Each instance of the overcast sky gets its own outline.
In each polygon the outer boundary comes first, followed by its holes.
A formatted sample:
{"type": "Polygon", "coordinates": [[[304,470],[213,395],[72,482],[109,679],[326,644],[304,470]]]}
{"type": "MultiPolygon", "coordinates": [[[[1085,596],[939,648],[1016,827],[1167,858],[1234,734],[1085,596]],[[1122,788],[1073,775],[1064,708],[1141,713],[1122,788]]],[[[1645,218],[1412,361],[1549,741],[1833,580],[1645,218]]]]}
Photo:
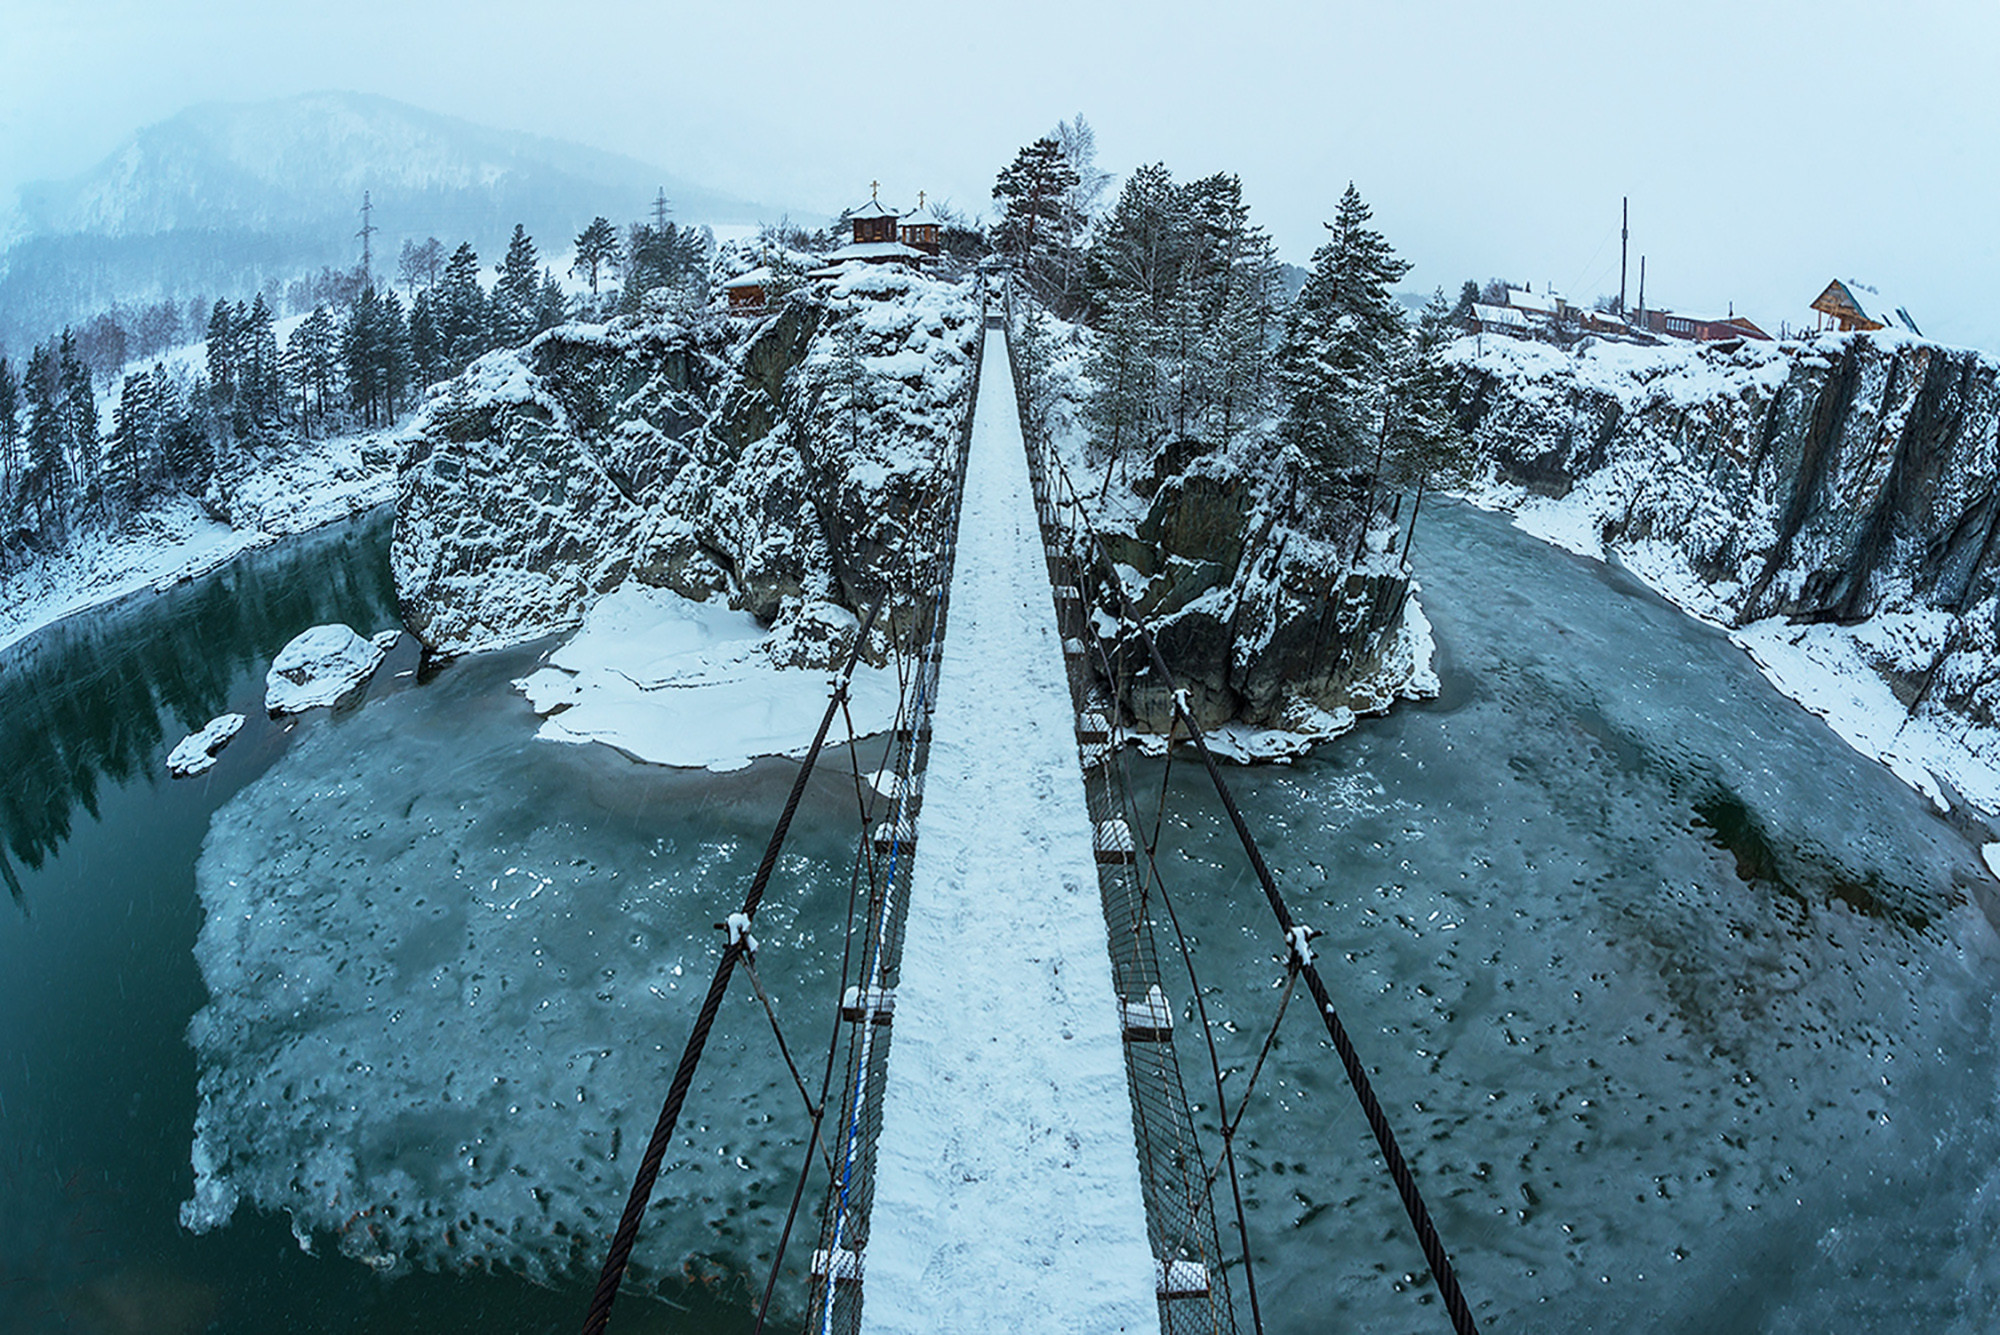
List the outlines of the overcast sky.
{"type": "Polygon", "coordinates": [[[1288,259],[1305,262],[1350,177],[1423,288],[1500,275],[1587,299],[1618,290],[1618,199],[1632,198],[1632,302],[1641,252],[1648,256],[1647,303],[1701,312],[1734,306],[1770,329],[1810,318],[1808,303],[1834,275],[1870,281],[1901,297],[1930,335],[2000,352],[1992,156],[2000,138],[2000,4],[1914,0],[1683,0],[1640,7],[1609,3],[1211,3],[1095,4],[1088,0],[1016,0],[1004,6],[813,3],[434,4],[361,0],[296,8],[279,0],[176,5],[169,0],[9,0],[0,34],[0,186],[83,172],[133,130],[203,100],[259,99],[333,87],[378,93],[448,114],[618,150],[744,197],[823,214],[864,199],[877,178],[885,201],[911,208],[919,187],[974,212],[988,207],[992,177],[1018,146],[1079,112],[1095,127],[1105,169],[1162,160],[1182,179],[1230,169],[1288,259]]]}

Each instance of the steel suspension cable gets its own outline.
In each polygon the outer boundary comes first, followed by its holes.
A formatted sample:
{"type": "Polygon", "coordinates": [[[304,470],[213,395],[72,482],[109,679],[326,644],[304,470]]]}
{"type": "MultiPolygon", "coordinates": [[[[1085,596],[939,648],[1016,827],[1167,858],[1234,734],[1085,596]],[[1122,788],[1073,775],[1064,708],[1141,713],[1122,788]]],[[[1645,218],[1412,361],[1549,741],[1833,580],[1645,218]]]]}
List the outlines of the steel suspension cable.
{"type": "Polygon", "coordinates": [[[1173,703],[1174,713],[1186,726],[1290,949],[1298,958],[1299,968],[1388,1169],[1456,1335],[1477,1335],[1477,1326],[1423,1198],[1366,1071],[1306,946],[1306,933],[1297,925],[1240,811],[1185,697],[1144,621],[1135,612],[1116,565],[1083,508],[1080,496],[1060,458],[1044,446],[1077,514],[1077,522],[1093,550],[1093,561],[1117,595],[1122,622],[1138,636],[1173,703]]]}
{"type": "MultiPolygon", "coordinates": [[[[584,1335],[602,1335],[629,1264],[631,1253],[667,1148],[731,976],[745,948],[747,934],[732,930],[672,1081],[610,1247],[583,1326],[584,1335]]],[[[879,599],[861,624],[843,670],[835,680],[827,706],[739,912],[744,920],[753,920],[836,713],[844,702],[860,653],[882,605],[879,599]]]]}

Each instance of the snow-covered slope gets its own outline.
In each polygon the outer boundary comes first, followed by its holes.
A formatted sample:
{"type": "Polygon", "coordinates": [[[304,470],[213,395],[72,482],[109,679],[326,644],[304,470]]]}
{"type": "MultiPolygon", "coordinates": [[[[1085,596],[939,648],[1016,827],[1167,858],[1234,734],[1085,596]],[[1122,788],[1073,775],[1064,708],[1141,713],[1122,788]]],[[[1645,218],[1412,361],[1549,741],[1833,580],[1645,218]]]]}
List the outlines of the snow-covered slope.
{"type": "Polygon", "coordinates": [[[1521,526],[1574,550],[1617,559],[1689,610],[1730,628],[1779,686],[1825,717],[1860,749],[1883,758],[1917,786],[1944,800],[1940,780],[1990,812],[2000,811],[2000,571],[1994,562],[2000,507],[1995,481],[2000,455],[2000,364],[1976,353],[1880,334],[1824,336],[1809,342],[1645,348],[1589,343],[1572,352],[1500,339],[1465,340],[1454,350],[1463,372],[1461,414],[1495,467],[1489,500],[1516,509],[1521,526]]]}

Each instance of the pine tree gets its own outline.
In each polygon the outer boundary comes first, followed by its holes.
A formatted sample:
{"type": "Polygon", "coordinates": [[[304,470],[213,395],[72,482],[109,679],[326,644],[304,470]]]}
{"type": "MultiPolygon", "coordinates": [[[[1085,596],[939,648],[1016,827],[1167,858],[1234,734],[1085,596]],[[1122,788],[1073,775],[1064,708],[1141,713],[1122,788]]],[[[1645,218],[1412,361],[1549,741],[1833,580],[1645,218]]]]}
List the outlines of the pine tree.
{"type": "Polygon", "coordinates": [[[1108,310],[1124,294],[1135,294],[1146,302],[1150,321],[1163,321],[1178,270],[1175,239],[1179,224],[1180,195],[1167,167],[1158,163],[1136,169],[1127,179],[1112,210],[1100,221],[1088,256],[1086,269],[1088,288],[1099,311],[1108,310]]]}
{"type": "Polygon", "coordinates": [[[1066,161],[1060,143],[1053,137],[1044,137],[1018,151],[1015,160],[999,173],[992,194],[1001,206],[1001,216],[995,227],[995,240],[1000,250],[1014,258],[1024,278],[1042,287],[1061,286],[1050,281],[1068,269],[1070,262],[1066,252],[1074,243],[1079,220],[1070,211],[1071,200],[1080,183],[1077,171],[1066,161]]]}
{"type": "Polygon", "coordinates": [[[619,244],[616,230],[608,220],[601,215],[596,217],[575,239],[576,258],[571,269],[572,275],[581,272],[587,274],[593,302],[599,294],[600,270],[616,273],[619,256],[619,244]]]}

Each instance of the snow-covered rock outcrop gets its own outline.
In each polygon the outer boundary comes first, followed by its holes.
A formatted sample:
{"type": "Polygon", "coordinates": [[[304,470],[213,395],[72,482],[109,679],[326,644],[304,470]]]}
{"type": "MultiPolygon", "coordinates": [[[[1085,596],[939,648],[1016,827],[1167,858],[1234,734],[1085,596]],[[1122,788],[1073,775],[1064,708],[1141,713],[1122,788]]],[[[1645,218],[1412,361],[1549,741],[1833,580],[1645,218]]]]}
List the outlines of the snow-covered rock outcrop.
{"type": "MultiPolygon", "coordinates": [[[[1327,533],[1313,519],[1320,506],[1308,475],[1264,437],[1244,437],[1233,448],[1184,462],[1164,450],[1139,485],[1148,494],[1140,508],[1103,507],[1095,520],[1132,597],[1205,728],[1236,722],[1315,737],[1333,736],[1352,726],[1355,715],[1383,712],[1396,698],[1436,693],[1429,669],[1428,626],[1410,600],[1412,580],[1398,557],[1370,547],[1356,561],[1350,536],[1327,533]]],[[[1148,671],[1137,671],[1124,701],[1140,728],[1166,732],[1174,704],[1148,671]]]]}
{"type": "Polygon", "coordinates": [[[226,713],[212,720],[201,729],[186,736],[169,754],[167,764],[170,775],[175,778],[190,777],[204,772],[213,767],[220,753],[236,736],[246,721],[245,716],[238,713],[226,713]]]}
{"type": "Polygon", "coordinates": [[[1521,525],[1581,552],[1616,557],[1688,609],[1731,628],[1782,686],[1923,788],[1936,773],[1989,809],[2000,809],[2000,580],[1994,557],[2000,521],[2000,364],[1978,353],[1882,334],[1826,335],[1804,342],[1638,347],[1587,342],[1572,352],[1500,339],[1463,340],[1454,351],[1462,369],[1460,416],[1494,466],[1495,498],[1518,510],[1521,525]]]}
{"type": "MultiPolygon", "coordinates": [[[[1383,713],[1396,701],[1436,695],[1430,627],[1413,595],[1416,585],[1383,530],[1361,543],[1352,518],[1364,509],[1352,478],[1327,478],[1277,442],[1268,422],[1239,432],[1225,445],[1171,439],[1148,455],[1112,460],[1090,441],[1081,409],[1090,391],[1082,370],[1090,334],[1075,330],[1052,343],[1031,393],[1030,431],[1046,433],[1060,456],[1136,612],[1146,620],[1195,717],[1220,750],[1242,760],[1282,758],[1351,729],[1359,715],[1383,713]]],[[[1120,669],[1115,687],[1127,719],[1140,733],[1167,734],[1175,706],[1134,635],[1101,611],[1094,630],[1120,669]]],[[[1116,594],[1104,580],[1091,601],[1098,608],[1117,607],[1116,594]]]]}
{"type": "Polygon", "coordinates": [[[290,640],[275,657],[266,677],[266,709],[274,717],[341,702],[365,685],[401,633],[390,630],[368,640],[342,624],[314,626],[290,640]]]}
{"type": "Polygon", "coordinates": [[[860,612],[890,592],[881,625],[899,631],[915,614],[904,572],[916,510],[939,489],[962,422],[979,310],[970,289],[897,269],[855,267],[828,286],[800,289],[751,326],[710,313],[692,317],[658,308],[604,326],[562,326],[522,350],[493,353],[435,394],[405,434],[392,562],[406,622],[433,652],[456,653],[517,643],[578,625],[593,601],[630,580],[702,601],[719,592],[771,630],[776,662],[825,664],[844,647],[833,611],[860,612]]]}

